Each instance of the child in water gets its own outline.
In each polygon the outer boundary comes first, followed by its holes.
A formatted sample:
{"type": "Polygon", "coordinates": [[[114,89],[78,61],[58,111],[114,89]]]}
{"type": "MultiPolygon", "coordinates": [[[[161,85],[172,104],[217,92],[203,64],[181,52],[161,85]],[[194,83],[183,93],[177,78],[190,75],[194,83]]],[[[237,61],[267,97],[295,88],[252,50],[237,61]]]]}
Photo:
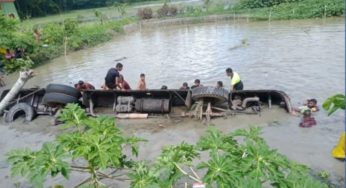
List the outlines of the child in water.
{"type": "Polygon", "coordinates": [[[141,73],[140,76],[140,80],[139,80],[137,89],[140,90],[146,90],[146,89],[145,74],[141,73]]]}
{"type": "Polygon", "coordinates": [[[303,113],[303,117],[302,122],[298,125],[301,127],[308,128],[306,127],[311,127],[316,125],[316,119],[315,121],[314,117],[311,116],[311,110],[309,109],[305,110],[303,113]]]}

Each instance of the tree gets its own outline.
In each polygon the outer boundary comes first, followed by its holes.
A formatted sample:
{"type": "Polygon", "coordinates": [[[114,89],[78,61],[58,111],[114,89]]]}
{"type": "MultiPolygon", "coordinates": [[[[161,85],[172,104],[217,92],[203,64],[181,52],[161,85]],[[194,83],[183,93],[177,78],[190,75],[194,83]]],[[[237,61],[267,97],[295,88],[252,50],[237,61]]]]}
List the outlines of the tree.
{"type": "Polygon", "coordinates": [[[89,173],[90,177],[79,185],[89,182],[94,187],[102,185],[101,180],[107,178],[115,179],[126,174],[130,179],[131,188],[164,187],[176,187],[180,183],[190,183],[195,182],[204,183],[209,187],[250,187],[257,188],[267,185],[275,187],[305,187],[326,188],[326,185],[315,180],[309,175],[309,168],[291,161],[267,145],[263,138],[259,136],[260,128],[252,128],[248,131],[241,129],[225,135],[215,128],[208,129],[205,135],[194,145],[183,142],[177,145],[167,146],[162,149],[161,153],[155,161],[135,161],[123,153],[125,147],[130,146],[133,156],[138,156],[138,143],[144,140],[139,138],[123,136],[121,132],[117,127],[113,118],[109,117],[87,117],[86,113],[76,104],[70,104],[61,112],[60,119],[65,122],[64,126],[70,130],[58,136],[57,140],[44,144],[40,150],[36,151],[22,149],[10,151],[7,155],[7,159],[11,166],[12,176],[19,175],[26,177],[37,187],[41,187],[46,175],[54,177],[59,174],[68,179],[70,172],[75,171],[89,173]],[[86,161],[84,166],[75,166],[69,163],[72,160],[86,161]],[[198,158],[203,154],[209,155],[208,159],[203,161],[198,158]],[[121,172],[121,169],[127,169],[126,173],[115,175],[114,172],[121,172]],[[105,174],[106,169],[111,173],[105,174]]]}

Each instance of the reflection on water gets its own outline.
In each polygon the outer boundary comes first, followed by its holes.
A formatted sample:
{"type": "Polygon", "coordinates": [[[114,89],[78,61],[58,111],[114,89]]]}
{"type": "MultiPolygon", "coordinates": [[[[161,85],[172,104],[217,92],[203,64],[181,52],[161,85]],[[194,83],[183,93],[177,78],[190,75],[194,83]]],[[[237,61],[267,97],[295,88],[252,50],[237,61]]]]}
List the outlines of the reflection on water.
{"type": "MultiPolygon", "coordinates": [[[[88,81],[100,88],[108,69],[116,64],[114,60],[125,56],[123,74],[130,85],[135,86],[141,72],[146,74],[148,88],[158,88],[162,85],[166,85],[170,88],[177,88],[186,81],[192,84],[194,79],[199,78],[204,85],[215,85],[219,79],[229,86],[229,81],[225,74],[225,68],[231,67],[240,74],[246,89],[273,89],[282,90],[289,94],[294,105],[298,105],[311,97],[316,98],[320,105],[329,95],[344,92],[345,69],[344,60],[344,19],[329,19],[325,20],[314,20],[292,21],[236,23],[232,21],[219,23],[178,26],[142,31],[118,37],[108,43],[93,48],[72,53],[65,57],[58,58],[36,69],[38,75],[27,84],[44,86],[51,82],[71,84],[81,79],[88,81]],[[237,47],[243,39],[247,39],[249,45],[237,47]]],[[[305,163],[314,168],[326,169],[333,174],[344,177],[343,164],[330,157],[330,151],[337,141],[341,132],[344,128],[344,114],[340,112],[330,118],[322,111],[317,114],[318,125],[310,129],[298,128],[299,118],[290,118],[280,124],[288,126],[268,127],[264,130],[264,136],[269,142],[271,146],[278,148],[292,159],[305,163]]],[[[15,79],[17,75],[11,75],[9,83],[15,79]]]]}

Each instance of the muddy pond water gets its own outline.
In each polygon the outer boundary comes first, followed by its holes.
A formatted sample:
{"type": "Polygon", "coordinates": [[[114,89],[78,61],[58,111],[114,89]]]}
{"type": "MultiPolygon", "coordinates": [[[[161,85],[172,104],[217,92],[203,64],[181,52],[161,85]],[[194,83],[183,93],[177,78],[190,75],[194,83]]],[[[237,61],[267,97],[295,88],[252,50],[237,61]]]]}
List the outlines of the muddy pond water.
{"type": "MultiPolygon", "coordinates": [[[[28,82],[27,86],[39,86],[43,87],[50,83],[62,83],[71,85],[81,79],[90,82],[99,88],[103,81],[107,70],[116,64],[115,60],[126,56],[122,62],[124,66],[122,73],[132,87],[136,86],[140,73],[145,73],[148,88],[159,88],[164,84],[171,88],[178,88],[183,82],[187,82],[191,85],[196,78],[200,79],[203,85],[215,85],[217,80],[221,80],[228,88],[229,80],[225,74],[225,69],[229,66],[239,73],[244,83],[245,89],[275,89],[284,91],[290,96],[293,105],[300,105],[308,98],[316,98],[320,105],[328,97],[337,93],[344,93],[345,87],[345,63],[344,18],[338,18],[326,19],[290,21],[256,22],[238,21],[233,20],[214,23],[183,25],[147,29],[119,36],[108,42],[90,49],[82,50],[56,59],[35,69],[37,76],[28,82]]],[[[341,133],[344,129],[344,114],[341,110],[329,118],[323,110],[314,114],[318,124],[312,128],[298,128],[300,117],[293,117],[280,110],[265,114],[261,117],[255,116],[243,116],[225,119],[217,119],[212,122],[224,132],[252,125],[259,125],[263,127],[263,136],[273,148],[276,148],[291,159],[310,166],[315,172],[326,170],[330,175],[333,182],[339,187],[344,186],[344,162],[339,161],[332,158],[330,152],[337,142],[341,133]]],[[[161,120],[156,119],[141,121],[119,121],[119,125],[128,134],[132,134],[146,138],[150,141],[142,145],[143,158],[148,159],[155,157],[163,145],[178,143],[184,140],[193,143],[202,135],[206,127],[199,122],[187,120],[161,120]]],[[[4,161],[4,155],[10,148],[19,147],[37,147],[44,141],[52,139],[57,131],[56,127],[47,126],[48,118],[40,118],[28,125],[21,125],[21,122],[16,122],[12,125],[1,125],[0,129],[3,134],[0,139],[0,165],[0,187],[9,187],[13,186],[8,175],[8,168],[4,161]]],[[[16,79],[17,75],[9,75],[6,80],[9,85],[16,79]]]]}

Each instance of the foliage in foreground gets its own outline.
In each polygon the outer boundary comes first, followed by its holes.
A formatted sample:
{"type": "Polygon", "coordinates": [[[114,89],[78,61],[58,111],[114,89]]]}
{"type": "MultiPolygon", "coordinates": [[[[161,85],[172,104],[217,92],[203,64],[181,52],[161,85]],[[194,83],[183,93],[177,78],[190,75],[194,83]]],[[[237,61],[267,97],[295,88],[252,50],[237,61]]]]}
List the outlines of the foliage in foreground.
{"type": "Polygon", "coordinates": [[[323,107],[324,110],[328,111],[328,115],[330,115],[337,111],[339,109],[345,110],[345,95],[343,94],[337,94],[335,95],[330,97],[324,102],[322,107],[323,107]]]}
{"type": "Polygon", "coordinates": [[[65,121],[65,126],[69,131],[61,135],[53,142],[44,143],[41,149],[37,151],[26,149],[19,149],[11,151],[7,154],[7,160],[10,164],[12,176],[24,176],[36,187],[42,187],[47,176],[55,177],[61,175],[68,179],[72,171],[84,172],[89,174],[90,178],[81,184],[88,182],[94,187],[102,185],[101,180],[107,178],[115,179],[120,175],[113,172],[119,172],[123,169],[128,169],[127,174],[130,179],[130,184],[132,188],[161,187],[182,187],[182,183],[204,182],[209,187],[261,187],[269,184],[275,187],[328,187],[309,176],[309,168],[293,162],[269,147],[260,135],[260,128],[252,128],[248,131],[241,129],[228,134],[224,134],[215,128],[208,129],[195,146],[184,142],[178,145],[164,147],[159,156],[154,162],[144,161],[133,161],[126,156],[124,150],[127,146],[131,146],[133,156],[138,156],[138,143],[144,140],[134,137],[125,137],[117,127],[113,118],[105,117],[87,117],[86,112],[74,104],[66,107],[60,115],[60,120],[65,121]],[[83,161],[76,164],[72,161],[83,161]]]}
{"type": "Polygon", "coordinates": [[[117,127],[113,118],[107,117],[90,118],[86,116],[85,111],[78,106],[74,104],[66,107],[62,112],[59,119],[65,122],[65,128],[73,129],[59,136],[55,141],[44,143],[41,149],[37,151],[25,149],[13,150],[7,154],[7,159],[11,166],[11,173],[13,177],[19,175],[25,177],[36,187],[42,187],[44,181],[47,176],[55,177],[60,174],[67,179],[72,171],[86,172],[90,174],[89,182],[96,187],[100,184],[100,180],[106,178],[112,178],[113,173],[107,174],[102,171],[106,169],[112,169],[112,173],[118,169],[126,168],[131,166],[131,160],[125,155],[124,150],[129,145],[132,149],[132,154],[136,156],[138,153],[138,142],[143,141],[135,137],[125,137],[117,127]],[[78,160],[83,161],[82,164],[76,165],[71,164],[71,160],[74,161],[78,160]]]}
{"type": "Polygon", "coordinates": [[[152,187],[182,187],[184,182],[201,182],[206,183],[207,187],[251,187],[255,188],[270,185],[274,187],[326,187],[328,186],[313,179],[309,174],[308,168],[302,165],[290,161],[284,156],[269,147],[260,136],[260,128],[252,128],[248,131],[241,129],[229,134],[222,134],[219,130],[212,128],[200,139],[196,145],[191,145],[184,142],[176,146],[168,146],[163,149],[160,155],[155,162],[138,162],[129,174],[131,181],[131,187],[137,188],[152,187]],[[207,160],[201,160],[200,157],[207,154],[209,156],[207,160]],[[195,169],[199,170],[198,172],[205,175],[198,175],[195,169]]]}

